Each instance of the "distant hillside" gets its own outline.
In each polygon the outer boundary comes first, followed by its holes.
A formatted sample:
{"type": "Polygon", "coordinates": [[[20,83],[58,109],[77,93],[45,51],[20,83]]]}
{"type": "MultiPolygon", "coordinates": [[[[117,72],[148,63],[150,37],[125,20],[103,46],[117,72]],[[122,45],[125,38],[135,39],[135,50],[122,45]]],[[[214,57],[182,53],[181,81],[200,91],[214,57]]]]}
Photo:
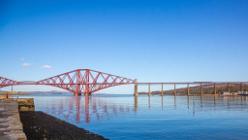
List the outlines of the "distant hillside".
{"type": "MultiPolygon", "coordinates": [[[[242,90],[243,91],[248,91],[248,84],[247,84],[240,86],[240,84],[223,84],[219,83],[221,84],[216,84],[216,90],[217,94],[220,94],[224,92],[237,92],[242,90]]],[[[202,87],[200,86],[194,86],[189,88],[190,90],[190,94],[200,94],[202,89],[203,94],[214,94],[214,85],[212,84],[210,85],[202,85],[202,87]]],[[[183,95],[187,94],[187,87],[183,87],[185,88],[177,88],[175,93],[183,95]]],[[[174,94],[174,89],[169,89],[171,90],[164,90],[164,94],[174,94]]],[[[152,91],[151,94],[161,94],[161,91],[152,91]]],[[[148,94],[148,92],[141,92],[138,94],[148,94]]]]}

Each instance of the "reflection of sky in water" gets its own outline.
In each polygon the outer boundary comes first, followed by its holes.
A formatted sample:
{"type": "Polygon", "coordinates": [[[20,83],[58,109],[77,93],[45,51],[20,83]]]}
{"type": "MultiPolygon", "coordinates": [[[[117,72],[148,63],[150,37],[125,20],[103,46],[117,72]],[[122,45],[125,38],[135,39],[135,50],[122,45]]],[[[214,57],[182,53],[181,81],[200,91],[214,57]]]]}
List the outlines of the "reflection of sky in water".
{"type": "Polygon", "coordinates": [[[35,96],[36,110],[43,111],[66,121],[104,136],[111,139],[183,139],[246,139],[248,136],[248,97],[214,97],[208,96],[204,97],[192,96],[189,97],[185,96],[163,96],[165,97],[157,96],[140,96],[137,98],[125,95],[126,96],[95,96],[87,98],[83,97],[63,96],[35,96]]]}

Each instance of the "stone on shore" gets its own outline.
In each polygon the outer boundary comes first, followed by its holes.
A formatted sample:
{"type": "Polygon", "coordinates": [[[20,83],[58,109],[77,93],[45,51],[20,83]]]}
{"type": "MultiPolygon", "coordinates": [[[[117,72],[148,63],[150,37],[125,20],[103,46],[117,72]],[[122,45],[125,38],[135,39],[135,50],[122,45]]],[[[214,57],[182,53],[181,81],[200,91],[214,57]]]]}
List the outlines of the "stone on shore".
{"type": "Polygon", "coordinates": [[[23,127],[21,122],[20,119],[18,107],[18,103],[16,101],[8,99],[3,99],[5,100],[0,100],[0,139],[3,140],[25,140],[27,139],[25,134],[23,131],[23,127]]]}

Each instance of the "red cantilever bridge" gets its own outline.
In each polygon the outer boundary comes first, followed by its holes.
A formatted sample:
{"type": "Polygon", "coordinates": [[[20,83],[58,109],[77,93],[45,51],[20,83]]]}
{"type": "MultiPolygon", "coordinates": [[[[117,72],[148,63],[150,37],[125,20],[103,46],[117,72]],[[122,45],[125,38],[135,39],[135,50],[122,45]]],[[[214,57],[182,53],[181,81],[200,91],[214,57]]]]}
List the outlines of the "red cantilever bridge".
{"type": "Polygon", "coordinates": [[[100,90],[116,86],[124,85],[133,84],[137,81],[135,80],[126,78],[98,71],[87,69],[79,69],[72,71],[68,72],[52,77],[38,81],[34,82],[17,81],[2,77],[0,77],[0,88],[9,86],[24,85],[43,85],[52,86],[64,89],[70,92],[74,93],[74,95],[80,95],[82,94],[89,95],[100,90]]]}
{"type": "Polygon", "coordinates": [[[22,85],[44,85],[56,87],[61,88],[73,93],[77,96],[82,94],[86,95],[90,95],[95,92],[108,88],[116,86],[133,84],[134,86],[134,95],[138,95],[138,85],[148,85],[148,93],[150,96],[151,92],[150,86],[153,85],[161,85],[161,94],[163,95],[164,91],[163,86],[166,85],[170,85],[174,86],[174,95],[176,95],[177,88],[175,87],[178,85],[187,85],[186,90],[187,88],[187,92],[188,96],[191,90],[190,85],[194,86],[199,87],[201,93],[203,93],[203,87],[213,88],[213,93],[217,94],[217,88],[216,84],[220,84],[225,85],[230,89],[231,85],[239,85],[240,87],[239,91],[242,91],[247,88],[248,82],[139,82],[138,84],[137,80],[122,77],[90,69],[79,69],[72,71],[68,72],[52,77],[38,81],[34,82],[30,81],[29,82],[25,81],[17,81],[2,77],[0,77],[0,88],[11,86],[22,85]]]}

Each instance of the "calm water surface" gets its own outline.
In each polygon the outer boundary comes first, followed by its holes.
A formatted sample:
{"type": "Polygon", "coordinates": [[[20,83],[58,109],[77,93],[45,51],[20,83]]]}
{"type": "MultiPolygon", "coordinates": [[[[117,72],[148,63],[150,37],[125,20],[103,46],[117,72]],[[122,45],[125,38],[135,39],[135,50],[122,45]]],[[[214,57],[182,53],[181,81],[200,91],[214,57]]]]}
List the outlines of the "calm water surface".
{"type": "Polygon", "coordinates": [[[179,139],[200,140],[207,139],[244,140],[248,139],[248,97],[223,97],[203,96],[205,97],[193,96],[188,97],[186,96],[163,96],[163,97],[156,95],[149,97],[145,95],[141,95],[137,98],[135,98],[131,95],[96,95],[88,98],[83,96],[79,97],[75,97],[70,95],[45,95],[47,96],[32,95],[35,99],[36,110],[45,112],[51,115],[66,121],[77,126],[94,132],[112,140],[150,140],[179,139]]]}

